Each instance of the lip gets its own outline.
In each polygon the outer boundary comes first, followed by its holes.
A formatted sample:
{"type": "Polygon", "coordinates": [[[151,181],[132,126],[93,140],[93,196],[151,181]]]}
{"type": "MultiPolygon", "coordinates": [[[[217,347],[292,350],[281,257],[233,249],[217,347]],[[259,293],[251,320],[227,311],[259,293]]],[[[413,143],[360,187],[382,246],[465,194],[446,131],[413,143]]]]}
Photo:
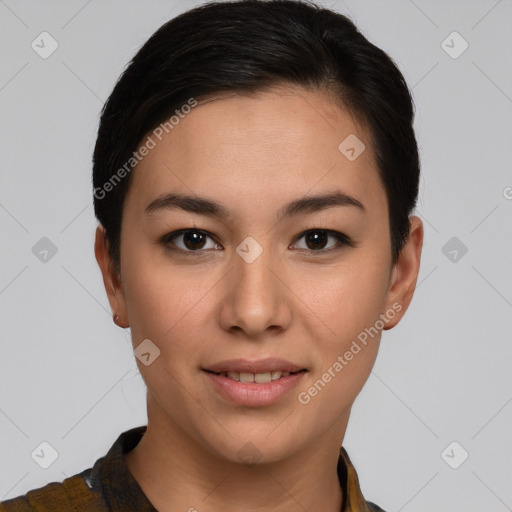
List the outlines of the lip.
{"type": "Polygon", "coordinates": [[[214,390],[227,400],[235,404],[247,407],[262,407],[271,405],[277,402],[297,386],[307,372],[305,371],[300,371],[267,383],[243,383],[203,369],[204,375],[208,378],[213,385],[214,390]]]}
{"type": "Polygon", "coordinates": [[[276,358],[267,358],[253,361],[246,359],[232,359],[219,362],[202,369],[208,371],[217,373],[231,371],[229,372],[262,373],[274,371],[289,372],[297,372],[306,368],[282,359],[276,358]]]}
{"type": "Polygon", "coordinates": [[[215,391],[222,397],[232,403],[247,407],[262,407],[272,405],[280,400],[298,385],[308,370],[305,368],[285,360],[276,358],[267,358],[255,361],[244,359],[234,359],[219,362],[202,369],[204,374],[212,384],[215,391]],[[265,373],[270,371],[292,372],[288,376],[266,383],[239,382],[217,374],[221,372],[258,373],[265,373]]]}

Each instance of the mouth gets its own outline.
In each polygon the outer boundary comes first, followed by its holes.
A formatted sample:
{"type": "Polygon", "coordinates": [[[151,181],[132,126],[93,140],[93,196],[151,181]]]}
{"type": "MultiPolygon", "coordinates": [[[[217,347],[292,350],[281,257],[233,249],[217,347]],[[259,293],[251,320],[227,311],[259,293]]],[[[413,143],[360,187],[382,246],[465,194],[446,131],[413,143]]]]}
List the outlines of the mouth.
{"type": "Polygon", "coordinates": [[[232,371],[214,372],[209,370],[205,370],[206,372],[230,379],[237,382],[263,384],[278,380],[282,378],[301,373],[305,373],[307,369],[302,369],[294,372],[275,370],[257,373],[245,372],[232,371]]]}
{"type": "Polygon", "coordinates": [[[255,361],[241,359],[223,361],[201,369],[208,378],[214,389],[219,395],[233,403],[247,407],[261,407],[270,405],[278,402],[286,396],[302,381],[304,376],[309,370],[296,364],[280,359],[269,358],[255,361]]]}

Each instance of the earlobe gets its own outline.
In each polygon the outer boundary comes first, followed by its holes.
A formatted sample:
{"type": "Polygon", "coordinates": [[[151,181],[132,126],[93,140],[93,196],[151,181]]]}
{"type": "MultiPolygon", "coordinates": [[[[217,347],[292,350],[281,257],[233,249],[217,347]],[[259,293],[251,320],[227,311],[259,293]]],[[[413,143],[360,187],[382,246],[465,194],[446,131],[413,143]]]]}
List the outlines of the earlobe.
{"type": "Polygon", "coordinates": [[[121,318],[118,314],[114,314],[113,317],[113,322],[118,326],[122,328],[126,328],[129,327],[129,324],[122,319],[121,318]]]}
{"type": "Polygon", "coordinates": [[[113,320],[116,325],[123,328],[129,327],[128,318],[126,308],[126,302],[119,274],[117,272],[109,252],[108,243],[103,226],[99,225],[96,230],[95,241],[95,256],[101,271],[105,289],[113,315],[113,320]]]}
{"type": "Polygon", "coordinates": [[[416,285],[420,266],[421,254],[423,243],[423,224],[420,218],[416,216],[409,217],[410,226],[410,230],[407,242],[400,253],[398,260],[394,266],[391,279],[386,306],[388,310],[393,309],[397,313],[385,323],[384,330],[388,330],[394,327],[403,317],[411,302],[416,285]]]}

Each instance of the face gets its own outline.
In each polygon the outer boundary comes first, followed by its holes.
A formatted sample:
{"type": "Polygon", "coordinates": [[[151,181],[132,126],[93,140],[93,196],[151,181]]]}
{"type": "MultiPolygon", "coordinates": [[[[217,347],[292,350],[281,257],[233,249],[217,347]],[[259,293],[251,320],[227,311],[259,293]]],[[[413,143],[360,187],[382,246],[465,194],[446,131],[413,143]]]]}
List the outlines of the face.
{"type": "Polygon", "coordinates": [[[421,221],[413,221],[413,235],[398,264],[392,266],[387,202],[367,131],[325,93],[285,87],[251,96],[220,98],[199,104],[175,126],[137,166],[124,205],[121,238],[121,272],[118,280],[109,269],[107,253],[98,240],[97,252],[113,310],[131,330],[134,349],[145,339],[148,365],[136,360],[148,390],[148,424],[225,460],[238,461],[247,456],[270,462],[322,443],[340,444],[352,404],[368,377],[376,357],[382,330],[396,325],[408,306],[417,275],[421,245],[421,221]],[[364,150],[354,144],[354,135],[366,146],[364,150]],[[350,136],[348,149],[340,143],[350,136]]]}

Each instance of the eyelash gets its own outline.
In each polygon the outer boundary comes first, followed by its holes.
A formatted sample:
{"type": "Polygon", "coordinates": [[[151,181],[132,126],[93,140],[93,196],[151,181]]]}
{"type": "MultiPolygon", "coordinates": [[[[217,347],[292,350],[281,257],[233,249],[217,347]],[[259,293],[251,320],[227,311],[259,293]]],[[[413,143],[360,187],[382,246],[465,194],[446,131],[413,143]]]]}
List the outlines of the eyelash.
{"type": "MultiPolygon", "coordinates": [[[[299,249],[299,251],[306,251],[314,255],[328,254],[343,247],[356,247],[356,243],[348,236],[342,233],[333,230],[317,228],[309,228],[298,235],[295,239],[294,244],[310,232],[320,232],[324,233],[328,236],[334,236],[337,240],[337,246],[326,249],[319,249],[315,250],[311,249],[299,249]]],[[[204,255],[204,251],[209,251],[212,249],[185,250],[175,246],[171,248],[169,245],[174,239],[187,233],[198,233],[206,236],[210,238],[216,243],[215,238],[206,231],[198,229],[184,229],[180,230],[174,231],[166,235],[161,239],[161,243],[166,246],[169,250],[176,251],[187,256],[193,256],[195,257],[204,255]]]]}

